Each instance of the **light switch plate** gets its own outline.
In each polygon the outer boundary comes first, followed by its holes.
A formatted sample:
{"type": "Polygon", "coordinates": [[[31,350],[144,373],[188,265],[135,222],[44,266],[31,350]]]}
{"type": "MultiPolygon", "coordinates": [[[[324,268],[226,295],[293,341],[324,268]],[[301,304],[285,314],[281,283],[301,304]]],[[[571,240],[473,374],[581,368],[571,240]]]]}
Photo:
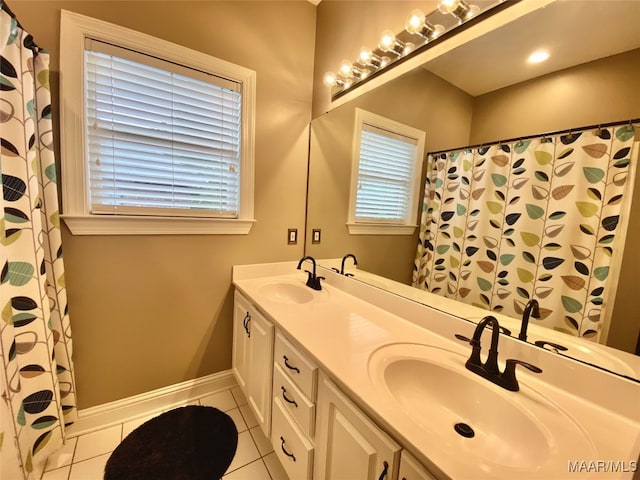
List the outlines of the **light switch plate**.
{"type": "Polygon", "coordinates": [[[312,232],[312,244],[320,244],[321,240],[321,230],[319,229],[313,229],[312,232]]]}
{"type": "Polygon", "coordinates": [[[295,244],[297,244],[297,229],[288,229],[288,239],[287,243],[290,245],[295,244]]]}

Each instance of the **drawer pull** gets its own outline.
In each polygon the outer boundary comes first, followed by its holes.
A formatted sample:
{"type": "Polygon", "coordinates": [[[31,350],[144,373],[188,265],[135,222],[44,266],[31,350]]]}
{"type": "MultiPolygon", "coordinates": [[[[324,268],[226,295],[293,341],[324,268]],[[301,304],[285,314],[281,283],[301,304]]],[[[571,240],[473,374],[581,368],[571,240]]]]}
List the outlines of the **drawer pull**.
{"type": "Polygon", "coordinates": [[[297,402],[294,400],[290,400],[286,395],[286,390],[284,386],[281,386],[282,394],[283,399],[287,402],[294,405],[297,409],[298,405],[297,402]]]}
{"type": "Polygon", "coordinates": [[[379,480],[384,480],[387,476],[388,470],[388,466],[389,466],[388,462],[384,461],[383,464],[384,468],[380,475],[379,480]]]}
{"type": "Polygon", "coordinates": [[[281,444],[281,448],[284,454],[291,458],[295,463],[296,459],[294,455],[294,454],[287,452],[284,446],[285,445],[285,441],[283,437],[281,436],[280,435],[281,444]]]}
{"type": "Polygon", "coordinates": [[[251,316],[249,312],[247,312],[244,318],[243,323],[245,331],[248,337],[250,337],[249,323],[251,320],[251,316]]]}
{"type": "Polygon", "coordinates": [[[294,371],[299,374],[300,372],[301,371],[297,368],[298,367],[292,366],[288,363],[288,359],[286,355],[283,355],[284,363],[285,366],[289,369],[294,371]]]}

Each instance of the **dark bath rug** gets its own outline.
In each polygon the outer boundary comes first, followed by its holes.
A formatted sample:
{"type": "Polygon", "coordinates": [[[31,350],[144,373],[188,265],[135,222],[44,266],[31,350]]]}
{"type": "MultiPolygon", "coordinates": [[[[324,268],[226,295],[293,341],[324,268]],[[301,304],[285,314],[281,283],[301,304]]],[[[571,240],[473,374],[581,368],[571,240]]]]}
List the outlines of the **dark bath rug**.
{"type": "Polygon", "coordinates": [[[151,419],[137,428],[126,437],[111,455],[106,464],[104,480],[211,480],[221,478],[229,466],[236,452],[238,437],[238,433],[233,421],[228,415],[213,407],[199,406],[185,406],[164,413],[151,419]]]}

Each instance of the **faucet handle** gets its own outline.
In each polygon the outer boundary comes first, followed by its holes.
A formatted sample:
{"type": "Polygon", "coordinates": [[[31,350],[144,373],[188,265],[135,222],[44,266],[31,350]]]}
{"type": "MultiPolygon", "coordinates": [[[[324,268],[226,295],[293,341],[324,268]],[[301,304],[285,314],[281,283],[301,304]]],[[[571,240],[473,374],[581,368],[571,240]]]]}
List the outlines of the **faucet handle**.
{"type": "Polygon", "coordinates": [[[517,365],[520,365],[535,373],[542,373],[542,369],[534,365],[524,361],[515,359],[507,359],[505,369],[501,376],[502,377],[502,381],[501,385],[505,388],[511,391],[519,391],[519,384],[516,378],[515,370],[517,365]]]}
{"type": "Polygon", "coordinates": [[[542,369],[530,363],[521,360],[515,359],[506,359],[506,365],[505,372],[511,369],[515,371],[515,366],[520,365],[535,373],[542,373],[542,369]]]}
{"type": "Polygon", "coordinates": [[[340,273],[340,270],[338,268],[334,267],[333,267],[330,269],[336,272],[336,273],[340,273]]]}
{"type": "Polygon", "coordinates": [[[535,345],[543,348],[547,350],[554,351],[556,354],[560,351],[564,351],[568,350],[568,348],[562,345],[555,343],[547,341],[542,340],[538,340],[534,342],[535,345]],[[548,345],[551,348],[547,348],[548,345]]]}
{"type": "MultiPolygon", "coordinates": [[[[511,330],[501,325],[498,325],[498,331],[503,334],[509,336],[511,336],[511,330]]],[[[487,327],[487,328],[491,329],[493,328],[492,324],[488,324],[487,327]]]]}
{"type": "Polygon", "coordinates": [[[469,338],[460,334],[456,334],[454,335],[456,339],[466,342],[470,344],[472,343],[472,340],[469,338]]]}

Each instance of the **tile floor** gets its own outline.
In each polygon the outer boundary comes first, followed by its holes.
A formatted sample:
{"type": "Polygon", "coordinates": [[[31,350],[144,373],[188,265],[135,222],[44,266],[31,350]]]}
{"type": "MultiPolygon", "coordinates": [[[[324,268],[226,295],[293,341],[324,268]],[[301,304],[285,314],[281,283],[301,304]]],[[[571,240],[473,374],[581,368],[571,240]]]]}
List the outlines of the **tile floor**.
{"type": "MultiPolygon", "coordinates": [[[[233,387],[187,402],[186,404],[212,406],[227,413],[235,422],[239,435],[236,455],[222,480],[287,480],[287,476],[279,462],[269,442],[258,425],[239,387],[233,387]]],[[[69,439],[64,447],[48,460],[41,480],[102,480],[105,465],[111,453],[124,438],[139,425],[161,412],[156,413],[69,439]]]]}

